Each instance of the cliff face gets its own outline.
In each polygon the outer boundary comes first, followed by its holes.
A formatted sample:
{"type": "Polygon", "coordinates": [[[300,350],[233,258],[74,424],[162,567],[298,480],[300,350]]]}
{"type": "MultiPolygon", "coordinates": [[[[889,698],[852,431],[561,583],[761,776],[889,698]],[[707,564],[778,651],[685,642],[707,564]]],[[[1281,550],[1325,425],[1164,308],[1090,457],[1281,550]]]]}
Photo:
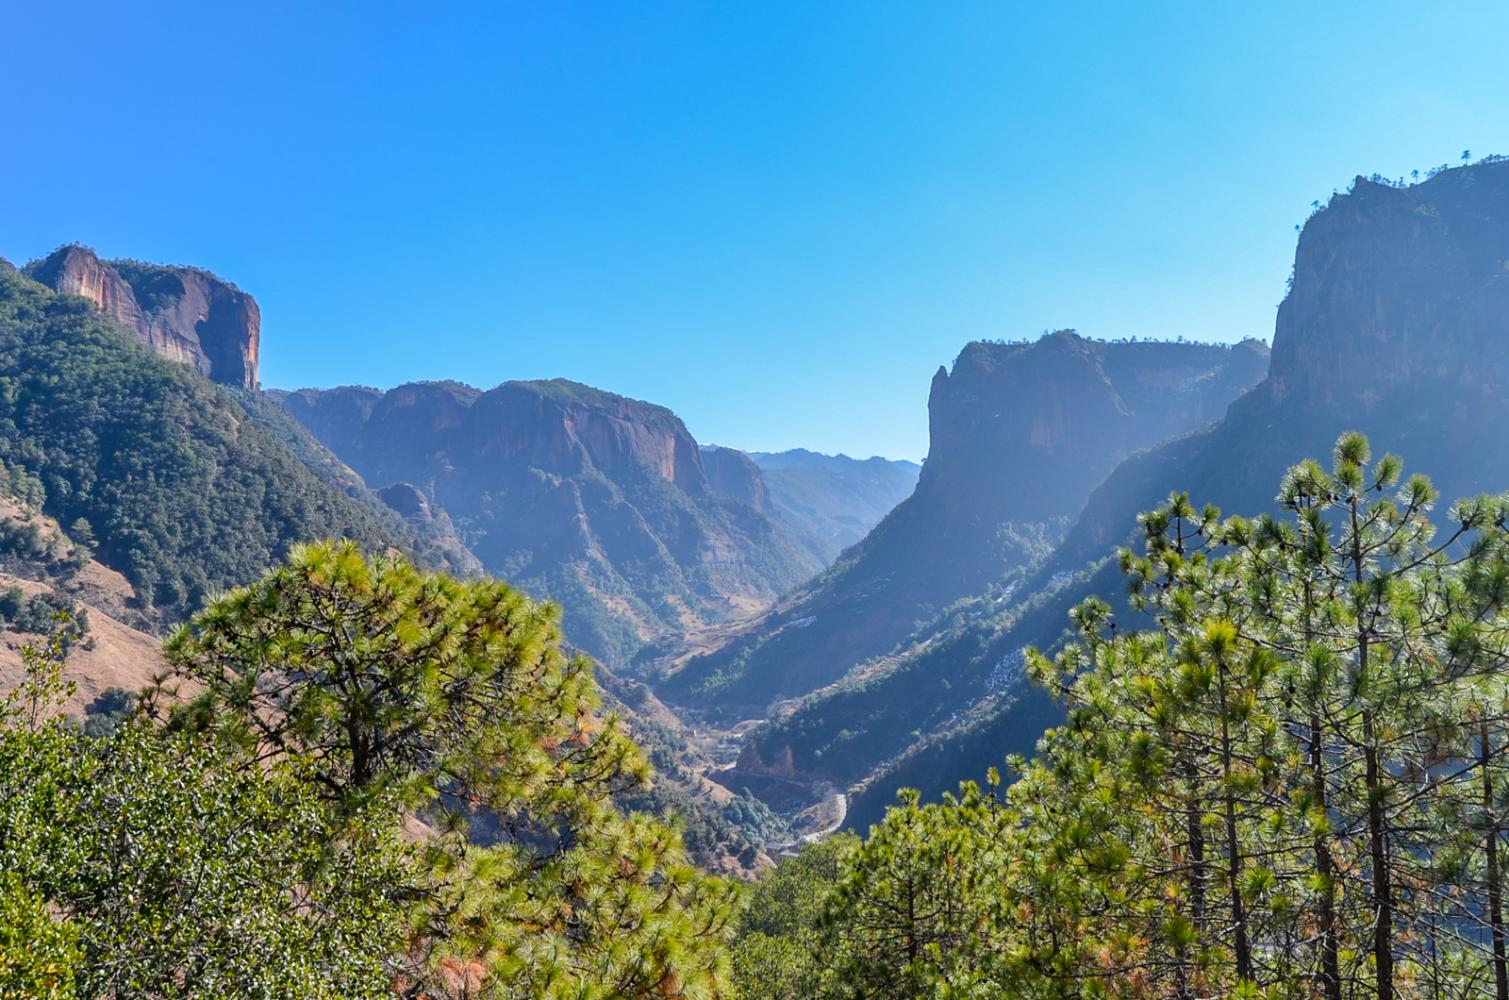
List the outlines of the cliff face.
{"type": "Polygon", "coordinates": [[[977,594],[1047,553],[1097,482],[1124,456],[1218,416],[1233,397],[1262,376],[1267,348],[1253,341],[1233,347],[1186,344],[1117,344],[1094,342],[1064,330],[1030,344],[969,344],[950,371],[941,368],[933,379],[930,400],[931,445],[916,489],[826,575],[721,649],[695,659],[667,681],[667,692],[679,699],[758,710],[775,698],[796,697],[836,680],[852,666],[883,654],[955,600],[977,594]]]}
{"type": "Polygon", "coordinates": [[[56,291],[86,298],[113,320],[135,331],[140,339],[160,355],[189,366],[214,381],[244,388],[257,387],[260,339],[260,313],[254,298],[211,274],[198,269],[149,265],[133,261],[102,262],[90,249],[68,245],[26,268],[28,276],[56,291]]]}
{"type": "Polygon", "coordinates": [[[978,518],[1028,521],[1071,516],[1097,481],[1125,455],[1220,417],[1233,398],[1260,379],[1267,366],[1267,346],[1252,340],[1233,347],[1174,343],[1106,343],[1087,340],[1070,331],[1062,331],[1025,345],[970,344],[961,353],[951,373],[941,368],[933,379],[929,402],[930,450],[918,486],[919,495],[931,497],[939,507],[978,518]]]}
{"type": "Polygon", "coordinates": [[[718,492],[735,499],[762,513],[768,513],[770,501],[765,480],[761,469],[749,455],[736,449],[711,446],[703,448],[701,454],[703,466],[711,487],[718,492]]]}
{"type": "Polygon", "coordinates": [[[1336,197],[1303,228],[1296,253],[1293,285],[1279,311],[1274,340],[1273,368],[1266,387],[1273,401],[1344,405],[1366,411],[1393,387],[1428,377],[1447,380],[1453,391],[1467,397],[1496,396],[1509,392],[1509,337],[1505,337],[1505,317],[1509,315],[1509,165],[1499,163],[1450,170],[1414,187],[1396,188],[1358,178],[1350,192],[1336,197]]]}
{"type": "Polygon", "coordinates": [[[819,567],[763,511],[751,484],[732,485],[721,460],[715,473],[730,493],[714,485],[696,442],[671,410],[557,379],[549,382],[510,382],[484,392],[456,383],[415,383],[383,392],[360,388],[304,390],[283,397],[284,407],[372,485],[411,484],[407,489],[382,491],[407,509],[419,507],[413,489],[450,516],[457,532],[488,570],[564,605],[569,638],[609,663],[623,663],[647,641],[761,607],[819,567]]]}
{"type": "MultiPolygon", "coordinates": [[[[1502,428],[1509,424],[1509,162],[1490,162],[1446,171],[1406,189],[1359,180],[1308,221],[1297,244],[1292,287],[1277,316],[1270,373],[1258,387],[1235,402],[1221,422],[1126,460],[1092,493],[1082,513],[1050,559],[1020,589],[1029,597],[1132,540],[1138,514],[1160,503],[1173,489],[1188,490],[1196,504],[1213,503],[1230,513],[1256,514],[1270,509],[1284,469],[1308,456],[1326,463],[1338,434],[1355,428],[1370,436],[1375,454],[1391,451],[1403,456],[1406,472],[1427,472],[1443,495],[1442,507],[1461,496],[1509,489],[1509,450],[1501,446],[1502,428]]],[[[859,825],[876,818],[903,785],[937,794],[1013,752],[1030,753],[1043,726],[1058,722],[1057,710],[1019,677],[988,691],[991,672],[1024,645],[1052,646],[1061,632],[1068,608],[1093,592],[1109,601],[1126,627],[1143,627],[1121,598],[1122,582],[1114,566],[1060,589],[1042,609],[1014,611],[981,625],[961,641],[916,655],[917,666],[950,677],[953,692],[968,691],[978,704],[950,706],[967,723],[906,749],[889,747],[890,762],[851,803],[850,817],[859,825]]],[[[875,731],[906,727],[901,714],[866,706],[865,723],[875,731]]],[[[910,706],[921,702],[905,661],[892,671],[910,706]]],[[[823,723],[841,729],[845,717],[830,709],[823,723]]]]}

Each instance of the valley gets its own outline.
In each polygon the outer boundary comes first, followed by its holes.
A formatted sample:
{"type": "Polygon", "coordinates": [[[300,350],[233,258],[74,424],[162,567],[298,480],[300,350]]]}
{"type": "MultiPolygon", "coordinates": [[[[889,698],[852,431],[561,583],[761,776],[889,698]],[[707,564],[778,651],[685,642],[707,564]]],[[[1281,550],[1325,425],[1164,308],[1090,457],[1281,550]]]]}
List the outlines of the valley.
{"type": "MultiPolygon", "coordinates": [[[[278,487],[284,518],[239,571],[191,555],[155,556],[111,527],[111,510],[144,510],[151,501],[74,492],[65,500],[24,484],[57,476],[46,465],[16,466],[15,481],[54,517],[77,519],[96,540],[92,578],[117,581],[93,612],[113,650],[150,644],[146,637],[299,537],[332,533],[387,540],[428,563],[466,576],[497,575],[563,607],[566,641],[599,660],[609,695],[658,752],[668,787],[714,816],[749,794],[782,818],[796,837],[875,823],[905,784],[935,795],[1032,744],[1058,711],[1022,668],[1028,647],[1051,648],[1063,634],[1069,609],[1089,593],[1115,595],[1111,554],[1144,510],[1177,486],[1226,506],[1251,509],[1285,462],[1351,426],[1446,457],[1441,480],[1456,493],[1491,487],[1502,474],[1494,460],[1468,466],[1453,459],[1454,427],[1498,418],[1502,365],[1486,332],[1504,283],[1491,265],[1506,254],[1498,218],[1509,193],[1498,162],[1454,170],[1407,189],[1361,179],[1310,220],[1299,238],[1294,285],[1280,310],[1271,360],[1265,343],[1103,342],[1066,330],[1025,342],[970,343],[931,380],[931,448],[923,465],[806,452],[750,453],[698,443],[669,409],[565,380],[506,382],[486,391],[457,382],[267,391],[257,387],[260,312],[251,296],[205,271],[101,260],[85,248],[67,246],[7,277],[20,304],[39,286],[88,301],[96,317],[77,316],[97,339],[112,325],[167,364],[156,376],[208,412],[216,434],[242,426],[299,487],[278,487]],[[1452,414],[1401,420],[1403,402],[1449,382],[1452,414]],[[1389,294],[1408,283],[1414,297],[1393,307],[1389,294]],[[286,502],[304,490],[307,514],[286,502]]],[[[85,694],[140,684],[150,671],[133,667],[119,684],[89,678],[88,656],[80,659],[85,694]]],[[[81,485],[113,459],[85,453],[73,459],[81,485]]],[[[107,346],[126,365],[143,365],[124,342],[107,346]]],[[[47,440],[41,424],[11,455],[47,440]]],[[[756,857],[726,828],[730,853],[756,857]]],[[[176,528],[148,544],[182,546],[176,528]]]]}

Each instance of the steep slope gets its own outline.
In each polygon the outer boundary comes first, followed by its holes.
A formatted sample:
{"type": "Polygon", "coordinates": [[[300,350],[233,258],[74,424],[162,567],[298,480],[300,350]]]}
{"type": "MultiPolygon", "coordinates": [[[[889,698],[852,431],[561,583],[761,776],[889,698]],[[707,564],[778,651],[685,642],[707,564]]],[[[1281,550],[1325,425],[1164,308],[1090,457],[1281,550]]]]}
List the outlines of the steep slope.
{"type": "Polygon", "coordinates": [[[145,609],[171,618],[197,607],[208,594],[246,582],[281,556],[291,544],[311,538],[345,535],[377,548],[395,544],[413,553],[424,546],[398,518],[348,495],[300,461],[224,389],[147,350],[133,329],[122,328],[84,298],[57,293],[16,273],[0,271],[0,461],[13,492],[69,528],[81,523],[97,541],[97,560],[127,577],[145,609]]]}
{"type": "Polygon", "coordinates": [[[24,269],[28,276],[58,292],[86,298],[117,323],[134,331],[143,343],[162,356],[186,365],[213,381],[243,388],[257,388],[260,345],[260,311],[254,299],[224,280],[197,268],[160,266],[131,260],[101,261],[92,250],[78,245],[66,245],[24,269]]]}
{"type": "Polygon", "coordinates": [[[22,647],[44,644],[48,635],[61,627],[82,633],[68,651],[63,677],[76,687],[65,707],[74,714],[84,715],[110,702],[113,692],[135,692],[148,685],[166,666],[158,639],[143,630],[146,624],[128,580],[92,559],[88,545],[68,537],[57,523],[7,493],[9,483],[0,483],[0,693],[13,687],[24,671],[22,647]],[[67,611],[72,619],[65,625],[52,618],[56,611],[67,611]]]}
{"type": "Polygon", "coordinates": [[[827,455],[799,449],[776,453],[750,452],[749,456],[762,472],[774,514],[805,537],[817,539],[825,563],[832,563],[843,550],[857,543],[915,489],[921,468],[917,463],[873,457],[861,461],[844,455],[827,455]]]}
{"type": "MultiPolygon", "coordinates": [[[[1254,513],[1269,509],[1282,471],[1306,455],[1326,459],[1339,432],[1354,428],[1370,435],[1376,450],[1400,453],[1408,468],[1430,474],[1446,498],[1509,489],[1509,456],[1499,429],[1509,424],[1509,162],[1491,161],[1442,172],[1418,185],[1401,188],[1361,179],[1307,222],[1298,241],[1292,288],[1278,312],[1270,372],[1260,385],[1234,403],[1221,423],[1132,458],[1116,469],[1094,493],[1053,557],[1022,587],[1051,613],[1015,610],[969,625],[968,656],[937,652],[928,668],[979,700],[960,708],[943,730],[917,739],[852,798],[851,821],[862,828],[894,800],[894,789],[911,784],[935,795],[1014,752],[1030,752],[1043,721],[1056,718],[1056,709],[1011,668],[1022,645],[1050,646],[1064,630],[1067,608],[1094,592],[1118,605],[1124,628],[1140,626],[1120,600],[1121,581],[1104,557],[1134,536],[1137,515],[1178,489],[1231,512],[1254,513]]],[[[878,712],[869,724],[881,729],[897,721],[878,712]]]]}
{"type": "Polygon", "coordinates": [[[360,387],[297,391],[282,398],[286,409],[374,487],[411,483],[447,512],[462,540],[490,571],[562,604],[571,641],[611,664],[622,665],[648,640],[760,608],[818,568],[817,559],[799,548],[761,508],[758,476],[735,485],[732,469],[717,468],[724,489],[714,487],[697,444],[670,410],[562,380],[543,382],[509,382],[485,392],[457,383],[415,383],[384,392],[360,387]]]}
{"type": "Polygon", "coordinates": [[[962,351],[951,372],[941,368],[934,378],[929,403],[931,443],[915,492],[825,574],[714,652],[696,656],[665,680],[663,691],[672,699],[723,713],[762,714],[773,701],[804,695],[836,680],[855,665],[887,652],[955,601],[984,592],[1047,555],[1094,485],[1124,456],[1218,417],[1230,400],[1262,376],[1267,349],[1257,341],[1230,346],[1175,343],[1102,343],[1062,331],[1027,344],[972,343],[962,351]]]}

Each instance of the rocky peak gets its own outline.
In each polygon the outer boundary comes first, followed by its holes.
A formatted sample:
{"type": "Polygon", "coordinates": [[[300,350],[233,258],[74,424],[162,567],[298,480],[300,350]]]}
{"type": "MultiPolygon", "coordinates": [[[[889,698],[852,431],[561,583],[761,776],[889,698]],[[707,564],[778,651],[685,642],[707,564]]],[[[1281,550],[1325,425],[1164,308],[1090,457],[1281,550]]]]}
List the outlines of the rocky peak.
{"type": "Polygon", "coordinates": [[[206,271],[193,268],[159,266],[133,261],[102,261],[90,248],[69,244],[27,267],[27,276],[62,293],[83,296],[118,323],[135,331],[139,338],[160,355],[187,365],[214,381],[245,388],[257,387],[260,339],[260,312],[254,298],[206,271]]]}
{"type": "Polygon", "coordinates": [[[428,497],[419,487],[407,482],[399,482],[375,491],[378,497],[386,504],[406,520],[414,523],[425,524],[433,523],[434,517],[428,497]]]}
{"type": "Polygon", "coordinates": [[[407,518],[450,519],[486,568],[539,595],[563,600],[571,640],[599,657],[622,663],[649,639],[764,604],[820,567],[768,514],[713,490],[696,443],[677,416],[668,409],[563,380],[507,382],[485,392],[454,382],[410,383],[385,392],[358,387],[282,394],[283,406],[368,482],[395,484],[380,491],[382,499],[407,518]]]}
{"type": "Polygon", "coordinates": [[[1358,177],[1347,193],[1337,195],[1305,224],[1298,242],[1291,289],[1280,308],[1275,331],[1272,370],[1264,389],[1273,401],[1352,406],[1365,413],[1390,387],[1422,377],[1449,382],[1452,392],[1469,397],[1509,393],[1509,162],[1500,160],[1445,170],[1417,185],[1398,187],[1358,177]]]}
{"type": "Polygon", "coordinates": [[[39,263],[27,268],[30,277],[60,293],[80,296],[87,299],[116,322],[132,328],[145,336],[146,326],[142,312],[131,287],[114,268],[99,259],[92,250],[78,245],[61,247],[39,263]]]}

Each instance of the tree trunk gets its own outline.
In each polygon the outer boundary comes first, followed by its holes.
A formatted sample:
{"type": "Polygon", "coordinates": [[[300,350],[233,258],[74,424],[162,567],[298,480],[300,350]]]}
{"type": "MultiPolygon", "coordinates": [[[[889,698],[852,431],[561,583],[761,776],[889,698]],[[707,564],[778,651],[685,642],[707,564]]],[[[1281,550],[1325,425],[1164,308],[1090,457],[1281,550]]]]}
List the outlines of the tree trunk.
{"type": "Polygon", "coordinates": [[[1228,856],[1228,890],[1230,895],[1237,977],[1241,980],[1253,981],[1252,958],[1245,909],[1240,890],[1242,859],[1237,827],[1236,810],[1232,786],[1233,756],[1227,694],[1228,674],[1224,661],[1218,658],[1219,708],[1221,715],[1221,748],[1226,845],[1228,856]]]}
{"type": "Polygon", "coordinates": [[[1496,988],[1496,1000],[1509,1000],[1509,960],[1506,956],[1506,940],[1502,909],[1502,887],[1498,856],[1499,823],[1495,811],[1493,783],[1490,766],[1491,758],[1488,723],[1480,722],[1480,766],[1482,771],[1483,803],[1488,824],[1485,842],[1489,915],[1492,939],[1496,988]]]}
{"type": "MultiPolygon", "coordinates": [[[[1335,866],[1324,832],[1316,835],[1313,846],[1317,872],[1322,882],[1319,910],[1321,965],[1321,986],[1325,1000],[1342,1000],[1342,995],[1338,940],[1336,926],[1336,905],[1335,866]]],[[[1309,723],[1309,764],[1316,807],[1324,813],[1329,808],[1322,744],[1322,725],[1319,711],[1312,706],[1309,723]]]]}
{"type": "MultiPolygon", "coordinates": [[[[1384,793],[1372,706],[1365,706],[1363,712],[1365,771],[1371,882],[1375,911],[1372,951],[1375,963],[1377,1000],[1395,1000],[1392,943],[1393,905],[1388,864],[1387,836],[1384,793]]],[[[1365,578],[1357,500],[1355,496],[1350,501],[1351,527],[1351,557],[1354,581],[1360,589],[1365,578]]],[[[1357,607],[1357,670],[1364,683],[1369,668],[1370,632],[1363,618],[1363,608],[1357,607]]],[[[1366,698],[1366,683],[1360,685],[1366,698]]]]}

